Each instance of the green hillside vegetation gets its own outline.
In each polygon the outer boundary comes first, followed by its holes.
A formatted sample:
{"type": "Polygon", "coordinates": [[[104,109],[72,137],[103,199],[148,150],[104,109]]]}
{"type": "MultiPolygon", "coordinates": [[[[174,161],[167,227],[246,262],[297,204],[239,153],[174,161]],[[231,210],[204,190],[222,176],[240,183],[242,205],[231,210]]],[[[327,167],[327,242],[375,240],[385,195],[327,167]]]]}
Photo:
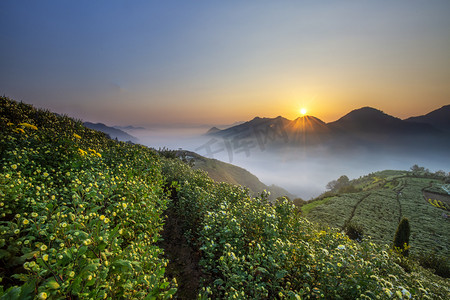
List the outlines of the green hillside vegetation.
{"type": "Polygon", "coordinates": [[[202,170],[207,172],[208,176],[217,182],[224,182],[236,185],[240,185],[249,189],[255,197],[265,191],[269,193],[268,198],[270,200],[274,200],[281,197],[287,197],[294,200],[295,196],[282,188],[275,185],[268,186],[263,183],[254,175],[248,171],[240,167],[214,159],[207,158],[191,151],[181,150],[173,150],[161,149],[161,152],[165,155],[172,158],[179,157],[183,160],[192,165],[194,169],[202,170]]]}
{"type": "Polygon", "coordinates": [[[414,264],[408,274],[400,265],[401,259],[397,254],[366,239],[361,244],[352,241],[338,230],[318,227],[298,214],[297,209],[288,201],[280,201],[272,205],[263,197],[254,197],[243,187],[214,181],[203,171],[195,170],[177,158],[166,158],[150,148],[110,140],[104,134],[85,128],[81,122],[2,97],[0,101],[0,151],[1,155],[0,180],[0,299],[165,299],[180,295],[197,295],[201,299],[313,299],[317,298],[338,299],[446,299],[450,291],[450,282],[414,264]],[[176,268],[184,268],[167,254],[175,252],[161,241],[168,224],[180,224],[187,244],[178,247],[194,249],[199,261],[198,286],[186,285],[189,275],[176,268]]]}
{"type": "Polygon", "coordinates": [[[433,174],[425,171],[395,171],[389,170],[371,174],[367,176],[348,182],[359,192],[349,193],[342,193],[338,192],[330,196],[324,196],[312,201],[301,208],[303,213],[309,220],[345,230],[345,225],[351,223],[360,226],[365,236],[371,236],[373,240],[379,244],[392,244],[396,229],[402,217],[408,217],[411,227],[410,252],[418,256],[436,255],[445,258],[450,257],[450,226],[448,216],[448,206],[446,201],[450,201],[450,196],[443,188],[447,179],[444,173],[433,174]]]}

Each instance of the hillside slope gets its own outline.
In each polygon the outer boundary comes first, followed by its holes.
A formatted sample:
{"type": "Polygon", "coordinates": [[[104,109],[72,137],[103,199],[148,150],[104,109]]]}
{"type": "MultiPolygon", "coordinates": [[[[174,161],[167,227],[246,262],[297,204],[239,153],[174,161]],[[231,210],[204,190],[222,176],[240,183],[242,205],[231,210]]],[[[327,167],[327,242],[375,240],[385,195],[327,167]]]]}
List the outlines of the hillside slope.
{"type": "Polygon", "coordinates": [[[343,228],[346,223],[353,223],[361,227],[365,235],[369,235],[380,244],[391,244],[398,224],[402,217],[408,217],[411,227],[410,252],[418,254],[429,254],[434,253],[444,257],[450,257],[450,223],[448,218],[450,205],[450,197],[441,186],[445,186],[444,178],[425,173],[421,174],[404,171],[385,171],[372,174],[350,182],[355,188],[362,191],[353,193],[342,193],[320,200],[322,204],[315,206],[313,200],[309,205],[315,207],[310,210],[307,204],[302,208],[308,212],[307,218],[316,222],[325,223],[332,227],[343,228]]]}
{"type": "Polygon", "coordinates": [[[103,132],[109,135],[112,139],[116,139],[116,138],[120,141],[126,142],[129,141],[135,143],[139,142],[137,138],[120,129],[108,126],[102,123],[98,123],[84,122],[83,125],[91,129],[103,132]]]}
{"type": "Polygon", "coordinates": [[[167,298],[176,292],[177,284],[166,276],[164,267],[168,262],[162,255],[163,250],[157,246],[163,224],[163,214],[167,206],[161,163],[156,152],[145,147],[114,141],[101,132],[86,128],[81,122],[46,111],[35,109],[30,105],[0,97],[0,106],[0,221],[0,299],[142,299],[146,297],[167,298]]]}
{"type": "Polygon", "coordinates": [[[445,106],[424,115],[420,116],[412,117],[405,120],[405,121],[429,124],[435,127],[444,131],[450,132],[450,105],[445,105],[445,106]]]}
{"type": "Polygon", "coordinates": [[[186,156],[193,161],[193,168],[202,170],[207,172],[209,177],[218,182],[226,182],[235,185],[240,185],[249,188],[253,195],[259,195],[263,192],[266,191],[271,194],[267,197],[271,200],[274,200],[280,197],[287,196],[290,200],[297,197],[280,187],[274,185],[268,186],[263,183],[254,175],[248,171],[240,167],[214,159],[207,158],[190,151],[177,151],[179,156],[186,156]]]}
{"type": "Polygon", "coordinates": [[[252,196],[239,186],[215,182],[202,171],[194,170],[178,158],[168,159],[146,147],[113,141],[102,133],[88,129],[80,122],[1,97],[0,99],[0,225],[0,299],[167,299],[183,295],[198,296],[202,299],[311,299],[320,298],[334,299],[381,298],[446,299],[450,291],[450,283],[413,264],[408,274],[402,267],[402,259],[395,254],[370,242],[355,243],[335,229],[322,230],[298,215],[297,210],[286,200],[270,205],[266,199],[252,196]],[[169,224],[185,237],[182,245],[161,242],[161,230],[168,231],[169,224]],[[202,271],[195,274],[178,271],[184,264],[196,265],[202,271]],[[193,250],[196,257],[174,256],[177,252],[169,247],[193,250]],[[187,276],[202,276],[189,284],[187,276]]]}

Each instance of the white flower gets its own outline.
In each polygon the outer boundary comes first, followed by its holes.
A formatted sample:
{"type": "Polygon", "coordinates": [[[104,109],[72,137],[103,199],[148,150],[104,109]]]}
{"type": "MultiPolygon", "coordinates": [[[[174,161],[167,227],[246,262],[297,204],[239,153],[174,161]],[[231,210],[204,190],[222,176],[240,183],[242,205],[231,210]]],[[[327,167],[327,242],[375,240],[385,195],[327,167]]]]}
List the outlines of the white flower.
{"type": "Polygon", "coordinates": [[[402,295],[407,297],[410,298],[411,298],[411,295],[409,291],[402,287],[400,287],[401,289],[402,295]]]}

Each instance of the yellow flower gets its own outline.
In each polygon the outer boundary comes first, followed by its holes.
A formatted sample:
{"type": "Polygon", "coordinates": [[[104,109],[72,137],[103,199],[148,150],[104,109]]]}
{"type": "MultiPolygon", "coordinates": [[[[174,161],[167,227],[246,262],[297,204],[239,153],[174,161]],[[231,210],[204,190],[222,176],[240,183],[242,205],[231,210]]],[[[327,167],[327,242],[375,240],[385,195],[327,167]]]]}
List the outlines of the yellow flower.
{"type": "Polygon", "coordinates": [[[48,261],[49,256],[47,255],[49,254],[44,254],[42,258],[44,261],[48,261]]]}
{"type": "Polygon", "coordinates": [[[81,136],[75,133],[74,132],[73,136],[78,139],[81,139],[81,136]]]}
{"type": "Polygon", "coordinates": [[[26,123],[21,123],[17,125],[25,127],[35,130],[39,129],[34,125],[26,123]]]}
{"type": "Polygon", "coordinates": [[[102,222],[105,218],[105,216],[103,215],[102,216],[101,214],[100,219],[102,222]]]}
{"type": "Polygon", "coordinates": [[[18,133],[26,134],[25,133],[25,131],[21,128],[16,128],[14,131],[18,133]]]}
{"type": "Polygon", "coordinates": [[[7,126],[13,126],[15,124],[10,122],[9,122],[8,121],[7,126]]]}
{"type": "Polygon", "coordinates": [[[88,152],[79,148],[78,150],[82,156],[86,155],[87,153],[88,152]]]}
{"type": "Polygon", "coordinates": [[[14,164],[10,167],[14,170],[18,169],[17,168],[17,165],[15,164],[14,164]]]}
{"type": "Polygon", "coordinates": [[[54,280],[52,280],[48,282],[47,285],[49,288],[54,289],[58,289],[60,287],[59,283],[54,280]]]}
{"type": "Polygon", "coordinates": [[[100,153],[96,152],[95,154],[99,157],[101,158],[102,156],[100,153]]]}
{"type": "Polygon", "coordinates": [[[23,220],[23,225],[26,225],[30,222],[26,219],[23,220]]]}
{"type": "Polygon", "coordinates": [[[43,251],[47,250],[47,246],[45,244],[41,246],[40,249],[42,251],[43,251]]]}
{"type": "Polygon", "coordinates": [[[75,276],[75,272],[73,271],[72,270],[69,274],[69,277],[74,277],[75,276]]]}
{"type": "Polygon", "coordinates": [[[38,299],[44,300],[47,299],[48,296],[46,292],[42,292],[38,295],[38,299]]]}

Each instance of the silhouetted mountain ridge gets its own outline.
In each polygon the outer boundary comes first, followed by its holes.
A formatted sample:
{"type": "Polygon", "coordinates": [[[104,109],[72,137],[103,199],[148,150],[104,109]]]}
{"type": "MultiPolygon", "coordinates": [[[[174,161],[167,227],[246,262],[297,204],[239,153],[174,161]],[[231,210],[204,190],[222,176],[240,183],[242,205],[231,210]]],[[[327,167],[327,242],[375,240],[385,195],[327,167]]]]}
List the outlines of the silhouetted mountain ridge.
{"type": "Polygon", "coordinates": [[[278,149],[289,147],[325,146],[337,150],[347,151],[361,147],[374,150],[380,148],[384,150],[391,148],[417,149],[428,146],[440,148],[450,145],[450,104],[424,116],[412,118],[405,120],[389,115],[378,109],[370,107],[364,107],[353,110],[336,121],[327,123],[313,116],[304,116],[293,120],[289,120],[281,116],[274,118],[265,118],[257,117],[239,125],[208,133],[209,135],[233,141],[236,146],[240,141],[253,139],[260,146],[264,143],[263,151],[267,148],[278,149]],[[448,127],[448,132],[444,131],[448,127]]]}
{"type": "Polygon", "coordinates": [[[137,143],[138,139],[135,137],[119,129],[112,127],[106,125],[102,123],[98,123],[84,122],[84,126],[88,127],[88,128],[100,131],[105,133],[109,135],[112,139],[116,139],[116,138],[120,141],[137,143]]]}
{"type": "Polygon", "coordinates": [[[445,131],[450,132],[450,105],[445,105],[440,108],[429,113],[425,115],[413,117],[404,120],[410,122],[422,123],[431,125],[438,129],[445,131]]]}
{"type": "Polygon", "coordinates": [[[354,133],[352,134],[359,133],[367,135],[370,134],[386,135],[411,134],[436,134],[441,132],[429,124],[418,123],[414,122],[406,122],[398,118],[389,115],[377,109],[369,107],[364,107],[352,111],[335,122],[328,123],[328,126],[345,132],[354,133]]]}

